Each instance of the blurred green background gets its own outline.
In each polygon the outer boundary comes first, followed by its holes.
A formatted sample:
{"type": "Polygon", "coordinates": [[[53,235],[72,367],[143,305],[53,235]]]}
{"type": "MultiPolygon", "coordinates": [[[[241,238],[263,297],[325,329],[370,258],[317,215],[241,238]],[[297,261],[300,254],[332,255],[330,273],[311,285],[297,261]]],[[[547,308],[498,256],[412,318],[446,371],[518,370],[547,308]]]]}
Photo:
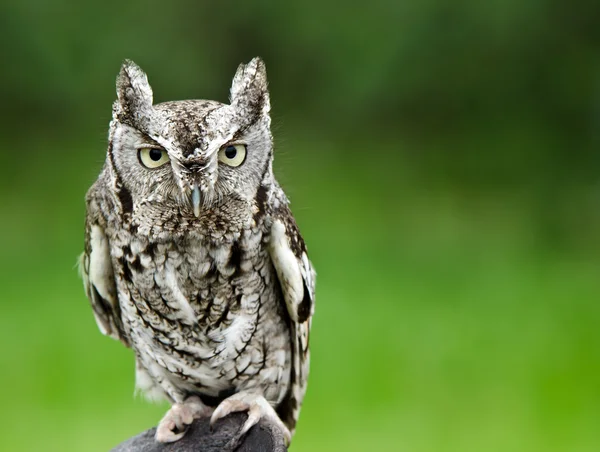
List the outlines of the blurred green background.
{"type": "Polygon", "coordinates": [[[134,370],[131,351],[99,334],[74,266],[83,245],[84,195],[103,165],[116,74],[123,58],[131,58],[146,70],[158,101],[187,98],[227,99],[230,82],[238,64],[260,54],[267,63],[273,108],[277,175],[288,194],[320,277],[312,338],[312,375],[292,451],[341,451],[386,450],[414,452],[600,451],[600,35],[598,2],[477,0],[372,1],[358,6],[324,1],[282,2],[105,1],[87,4],[72,1],[2,0],[0,7],[1,154],[5,173],[0,180],[0,272],[2,279],[0,318],[2,408],[0,418],[3,450],[104,451],[157,422],[167,409],[133,397],[134,370]]]}

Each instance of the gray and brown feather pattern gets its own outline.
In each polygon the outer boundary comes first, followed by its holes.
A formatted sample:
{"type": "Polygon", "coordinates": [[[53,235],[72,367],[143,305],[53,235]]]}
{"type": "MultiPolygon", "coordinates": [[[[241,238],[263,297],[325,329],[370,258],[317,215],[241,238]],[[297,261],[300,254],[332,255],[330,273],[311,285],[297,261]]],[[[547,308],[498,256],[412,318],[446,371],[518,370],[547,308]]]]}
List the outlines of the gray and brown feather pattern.
{"type": "Polygon", "coordinates": [[[180,438],[189,416],[213,414],[213,420],[232,411],[247,410],[253,416],[274,416],[293,434],[306,387],[309,358],[308,342],[315,290],[315,274],[286,197],[272,174],[273,144],[270,128],[270,105],[264,63],[258,58],[240,66],[232,82],[230,104],[200,100],[169,102],[153,105],[153,92],[142,69],[126,60],[117,79],[117,100],[113,107],[106,162],[99,177],[88,192],[84,250],[80,266],[87,294],[100,330],[133,349],[136,360],[136,387],[151,398],[166,398],[174,405],[158,427],[157,439],[168,442],[180,438]]]}

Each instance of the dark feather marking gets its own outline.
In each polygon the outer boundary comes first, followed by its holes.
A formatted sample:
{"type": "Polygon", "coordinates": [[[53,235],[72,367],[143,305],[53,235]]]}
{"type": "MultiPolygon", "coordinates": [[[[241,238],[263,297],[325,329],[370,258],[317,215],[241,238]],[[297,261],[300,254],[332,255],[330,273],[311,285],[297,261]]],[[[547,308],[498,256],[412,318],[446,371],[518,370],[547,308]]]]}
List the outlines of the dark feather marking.
{"type": "Polygon", "coordinates": [[[101,296],[95,286],[91,283],[93,305],[92,306],[94,312],[106,321],[106,326],[109,334],[116,333],[124,344],[128,346],[129,343],[125,335],[121,317],[120,316],[120,312],[116,312],[113,306],[105,299],[101,296]],[[111,320],[115,327],[117,331],[113,331],[111,327],[111,320]]]}
{"type": "Polygon", "coordinates": [[[122,270],[123,277],[127,282],[132,283],[132,273],[129,267],[128,262],[124,255],[123,257],[119,258],[119,262],[121,266],[122,270]]]}
{"type": "Polygon", "coordinates": [[[109,143],[108,153],[109,159],[116,178],[117,195],[119,199],[124,214],[130,214],[133,210],[133,200],[131,194],[127,188],[123,184],[123,180],[116,166],[114,158],[113,147],[112,142],[109,143]]]}
{"type": "Polygon", "coordinates": [[[240,310],[242,301],[243,294],[241,293],[240,293],[233,299],[231,304],[230,307],[230,311],[232,312],[236,312],[240,310]]]}
{"type": "Polygon", "coordinates": [[[299,304],[297,313],[298,317],[298,322],[303,323],[309,318],[311,311],[312,301],[311,296],[309,290],[305,281],[303,281],[303,287],[304,291],[303,298],[300,304],[299,304]]]}
{"type": "MultiPolygon", "coordinates": [[[[89,222],[89,219],[86,215],[85,231],[85,235],[84,246],[85,256],[88,260],[89,263],[89,255],[90,257],[92,251],[91,246],[90,240],[91,230],[91,226],[89,222]]],[[[89,274],[89,269],[86,269],[86,274],[89,274]]]]}
{"type": "Polygon", "coordinates": [[[302,259],[302,255],[307,252],[307,248],[294,218],[288,206],[281,206],[275,213],[275,216],[281,220],[284,225],[288,239],[290,248],[296,257],[300,260],[302,259]]]}
{"type": "Polygon", "coordinates": [[[216,321],[213,326],[213,328],[218,328],[227,318],[229,311],[229,305],[227,304],[225,304],[223,311],[219,317],[216,321]]]}
{"type": "MultiPolygon", "coordinates": [[[[112,307],[109,302],[102,297],[96,289],[95,285],[91,284],[92,294],[92,307],[97,314],[109,324],[109,316],[112,317],[112,307]]],[[[110,325],[106,326],[111,330],[110,325]]],[[[112,331],[108,331],[111,333],[112,331]]]]}
{"type": "MultiPolygon", "coordinates": [[[[214,297],[210,297],[202,315],[198,320],[198,324],[200,324],[209,318],[210,314],[210,312],[214,303],[214,297]]],[[[212,327],[212,324],[208,324],[204,326],[208,327],[212,327]]]]}
{"type": "MultiPolygon", "coordinates": [[[[255,197],[255,201],[257,209],[257,212],[253,216],[253,218],[256,222],[264,216],[268,206],[268,199],[269,195],[268,191],[267,186],[262,183],[257,190],[255,197]]],[[[269,154],[269,157],[265,163],[260,179],[263,182],[271,166],[270,162],[272,155],[272,149],[269,154]]]]}
{"type": "Polygon", "coordinates": [[[145,253],[152,257],[154,257],[157,248],[157,244],[154,242],[149,242],[147,246],[146,245],[145,253]]]}
{"type": "Polygon", "coordinates": [[[240,130],[244,130],[249,128],[257,122],[262,116],[262,110],[264,105],[265,99],[265,94],[262,90],[257,97],[253,98],[247,95],[247,100],[246,105],[250,107],[248,113],[248,121],[245,126],[240,130]]]}
{"type": "Polygon", "coordinates": [[[130,264],[130,267],[135,271],[139,273],[140,272],[143,270],[143,267],[140,260],[139,256],[136,256],[130,264]]]}
{"type": "Polygon", "coordinates": [[[122,208],[124,214],[130,214],[133,210],[133,200],[131,194],[127,188],[122,184],[117,184],[117,194],[119,198],[122,208]]]}
{"type": "Polygon", "coordinates": [[[302,259],[302,254],[306,252],[306,247],[303,239],[299,232],[298,228],[296,224],[293,220],[286,225],[288,233],[289,241],[291,250],[298,259],[302,259]]]}
{"type": "Polygon", "coordinates": [[[254,215],[254,220],[256,221],[264,216],[266,209],[268,198],[267,188],[263,185],[259,185],[255,199],[256,205],[258,210],[254,215]]]}
{"type": "Polygon", "coordinates": [[[243,127],[243,128],[238,129],[233,135],[230,141],[230,142],[234,143],[240,140],[240,139],[244,134],[246,131],[247,127],[243,127]]]}
{"type": "Polygon", "coordinates": [[[113,144],[111,140],[109,143],[108,151],[108,155],[111,166],[117,178],[117,182],[120,182],[120,176],[116,167],[116,165],[114,159],[114,155],[113,144]]]}
{"type": "Polygon", "coordinates": [[[212,262],[207,272],[204,277],[206,281],[215,281],[218,276],[218,271],[216,266],[214,262],[212,262]]]}
{"type": "Polygon", "coordinates": [[[240,270],[240,266],[242,257],[242,251],[238,242],[236,241],[232,244],[229,260],[229,266],[235,269],[234,275],[232,276],[237,276],[240,270]]]}

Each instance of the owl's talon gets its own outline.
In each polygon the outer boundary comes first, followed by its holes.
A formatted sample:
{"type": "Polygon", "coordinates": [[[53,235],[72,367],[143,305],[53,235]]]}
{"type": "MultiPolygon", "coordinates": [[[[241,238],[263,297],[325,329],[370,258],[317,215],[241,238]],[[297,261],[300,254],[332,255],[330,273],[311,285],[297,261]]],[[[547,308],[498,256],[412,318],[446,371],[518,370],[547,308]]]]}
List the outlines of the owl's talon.
{"type": "Polygon", "coordinates": [[[260,409],[258,405],[253,405],[255,406],[250,407],[248,411],[248,417],[242,428],[240,432],[242,435],[248,432],[255,424],[259,422],[261,417],[261,413],[260,409]]]}
{"type": "Polygon", "coordinates": [[[174,442],[182,438],[186,434],[186,429],[178,433],[175,432],[175,425],[171,423],[172,424],[160,424],[156,431],[155,436],[156,441],[163,443],[167,443],[174,442]]]}
{"type": "Polygon", "coordinates": [[[199,418],[206,417],[212,413],[212,409],[203,404],[199,397],[193,395],[180,404],[174,404],[165,415],[158,425],[155,435],[155,439],[159,442],[164,443],[175,442],[184,436],[188,427],[195,419],[199,418]]]}
{"type": "Polygon", "coordinates": [[[263,418],[264,418],[276,425],[281,431],[288,446],[291,441],[291,434],[289,430],[283,423],[273,408],[267,401],[264,396],[253,393],[240,392],[233,395],[221,402],[212,414],[210,422],[211,429],[217,421],[222,418],[233,412],[248,411],[248,417],[241,429],[239,433],[240,438],[245,434],[263,418]]]}

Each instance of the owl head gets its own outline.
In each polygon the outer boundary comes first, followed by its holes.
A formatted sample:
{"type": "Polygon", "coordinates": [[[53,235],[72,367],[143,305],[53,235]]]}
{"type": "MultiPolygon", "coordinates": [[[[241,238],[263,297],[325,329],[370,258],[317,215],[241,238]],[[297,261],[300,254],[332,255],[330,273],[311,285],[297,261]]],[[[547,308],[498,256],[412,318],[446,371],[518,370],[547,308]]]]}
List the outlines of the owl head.
{"type": "Polygon", "coordinates": [[[179,217],[199,217],[206,211],[233,200],[243,204],[251,202],[263,180],[271,174],[272,140],[270,129],[270,106],[265,66],[261,59],[255,58],[246,65],[240,65],[233,79],[229,104],[203,100],[176,101],[153,104],[153,93],[145,73],[132,61],[125,61],[117,78],[117,99],[114,104],[110,131],[108,155],[119,189],[124,190],[132,211],[161,211],[163,216],[174,210],[179,217]]]}

